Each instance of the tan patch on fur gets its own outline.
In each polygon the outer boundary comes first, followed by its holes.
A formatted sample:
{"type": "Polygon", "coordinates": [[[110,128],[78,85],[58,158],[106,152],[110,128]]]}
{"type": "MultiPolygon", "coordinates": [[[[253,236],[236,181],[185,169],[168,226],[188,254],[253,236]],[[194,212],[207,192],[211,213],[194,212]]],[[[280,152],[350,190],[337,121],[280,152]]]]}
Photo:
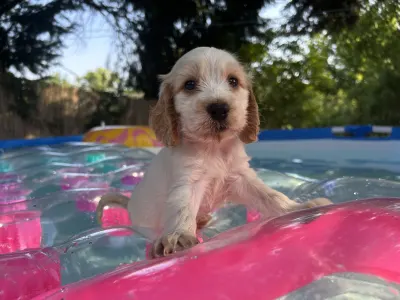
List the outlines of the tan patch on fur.
{"type": "Polygon", "coordinates": [[[247,112],[247,122],[246,126],[242,131],[240,134],[240,138],[242,142],[247,144],[250,143],[254,142],[258,140],[258,135],[259,131],[260,121],[258,110],[258,106],[253,91],[251,87],[249,87],[249,94],[247,112]]]}
{"type": "Polygon", "coordinates": [[[172,86],[168,83],[164,81],[161,86],[161,90],[159,99],[154,107],[150,113],[150,126],[154,131],[158,140],[162,142],[166,147],[171,147],[179,145],[179,118],[178,114],[175,109],[174,105],[173,94],[172,86]]]}

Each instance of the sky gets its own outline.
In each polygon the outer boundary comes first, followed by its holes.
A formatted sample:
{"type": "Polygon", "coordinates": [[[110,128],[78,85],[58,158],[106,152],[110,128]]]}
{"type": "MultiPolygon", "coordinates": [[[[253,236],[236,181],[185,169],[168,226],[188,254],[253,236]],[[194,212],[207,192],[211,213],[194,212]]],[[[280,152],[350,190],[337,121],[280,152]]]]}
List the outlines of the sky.
{"type": "MultiPolygon", "coordinates": [[[[111,67],[116,58],[116,54],[115,43],[116,39],[112,29],[100,15],[87,15],[81,14],[76,16],[85,21],[85,26],[77,33],[67,36],[65,43],[66,47],[62,50],[62,55],[59,60],[59,66],[54,66],[48,71],[49,75],[59,73],[63,78],[67,79],[71,82],[75,82],[77,77],[81,77],[89,71],[92,71],[100,67],[107,67],[107,61],[111,67]]],[[[282,19],[281,10],[285,2],[277,2],[279,3],[261,11],[260,16],[272,19],[282,19]]]]}

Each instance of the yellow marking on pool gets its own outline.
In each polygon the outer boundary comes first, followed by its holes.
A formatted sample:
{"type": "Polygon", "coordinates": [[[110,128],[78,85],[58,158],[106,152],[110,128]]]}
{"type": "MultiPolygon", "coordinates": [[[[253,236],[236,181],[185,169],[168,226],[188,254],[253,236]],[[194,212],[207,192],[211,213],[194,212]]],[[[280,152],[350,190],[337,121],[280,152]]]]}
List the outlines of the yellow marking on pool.
{"type": "Polygon", "coordinates": [[[146,126],[104,126],[98,127],[92,129],[83,136],[83,141],[87,142],[108,143],[113,143],[122,144],[129,147],[161,147],[162,145],[157,139],[154,132],[150,127],[146,126]]]}

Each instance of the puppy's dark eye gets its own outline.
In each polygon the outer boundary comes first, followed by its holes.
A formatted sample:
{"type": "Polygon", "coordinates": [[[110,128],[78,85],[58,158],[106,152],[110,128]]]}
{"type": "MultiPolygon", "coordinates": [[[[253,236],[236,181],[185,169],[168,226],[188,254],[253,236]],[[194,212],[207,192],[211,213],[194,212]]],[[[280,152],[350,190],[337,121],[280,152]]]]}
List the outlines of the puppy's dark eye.
{"type": "Polygon", "coordinates": [[[190,81],[186,81],[184,85],[185,90],[190,90],[188,91],[194,90],[196,86],[196,82],[193,80],[188,80],[190,81]]]}
{"type": "Polygon", "coordinates": [[[238,79],[236,77],[232,77],[232,76],[228,78],[229,85],[234,88],[236,88],[238,85],[238,79]]]}

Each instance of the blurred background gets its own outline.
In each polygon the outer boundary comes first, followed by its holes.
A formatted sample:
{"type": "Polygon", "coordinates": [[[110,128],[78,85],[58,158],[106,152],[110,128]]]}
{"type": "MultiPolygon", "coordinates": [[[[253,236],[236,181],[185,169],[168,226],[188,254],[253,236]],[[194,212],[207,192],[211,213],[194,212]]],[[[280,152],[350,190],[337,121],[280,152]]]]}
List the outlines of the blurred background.
{"type": "Polygon", "coordinates": [[[103,121],[107,124],[147,125],[149,108],[157,101],[158,87],[157,75],[166,73],[181,55],[197,46],[211,46],[223,48],[237,54],[254,78],[254,86],[260,108],[262,128],[276,128],[315,127],[353,124],[400,125],[400,3],[396,0],[381,1],[365,0],[296,0],[292,1],[230,0],[2,0],[0,4],[0,139],[25,138],[40,136],[79,134],[103,121]]]}

